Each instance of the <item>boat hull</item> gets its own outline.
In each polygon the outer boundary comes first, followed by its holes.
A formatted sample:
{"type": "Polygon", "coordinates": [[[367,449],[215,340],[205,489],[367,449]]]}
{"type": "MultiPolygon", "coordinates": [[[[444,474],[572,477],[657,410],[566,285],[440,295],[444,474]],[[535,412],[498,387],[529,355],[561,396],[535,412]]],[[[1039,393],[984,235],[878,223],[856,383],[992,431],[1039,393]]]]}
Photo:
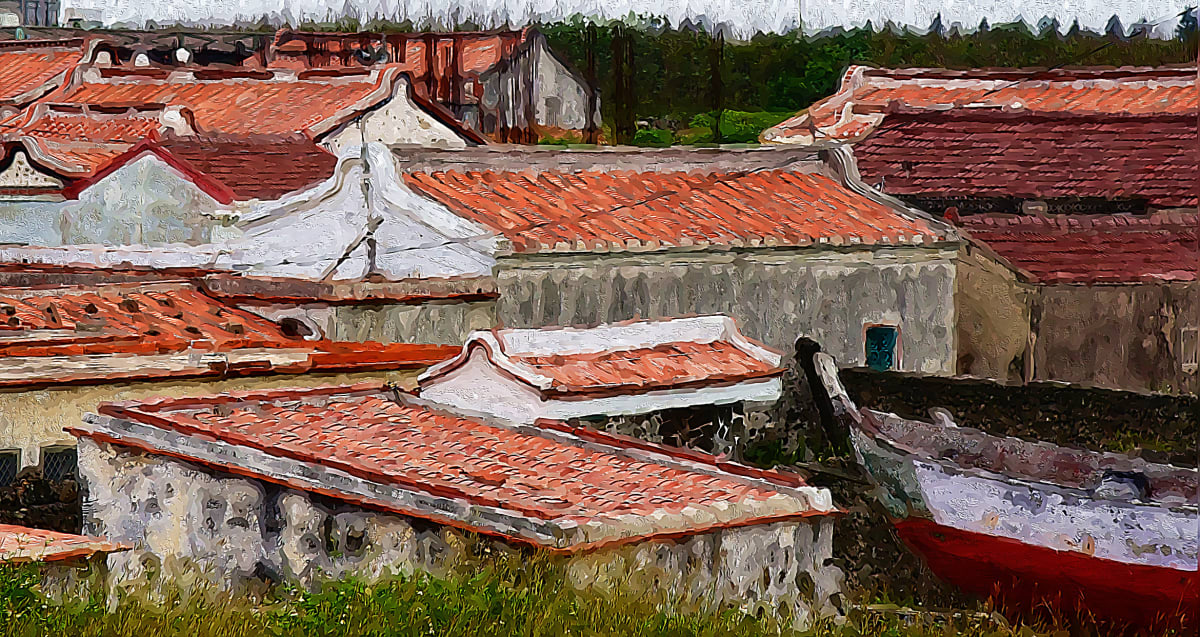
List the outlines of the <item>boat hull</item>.
{"type": "Polygon", "coordinates": [[[1012,615],[1026,615],[1046,610],[1054,616],[1071,618],[1084,616],[1142,627],[1174,625],[1193,622],[1200,604],[1200,582],[1195,571],[1127,564],[1028,544],[1007,538],[965,531],[921,518],[908,518],[894,522],[899,537],[915,552],[920,555],[938,577],[968,592],[993,599],[1012,615]]]}

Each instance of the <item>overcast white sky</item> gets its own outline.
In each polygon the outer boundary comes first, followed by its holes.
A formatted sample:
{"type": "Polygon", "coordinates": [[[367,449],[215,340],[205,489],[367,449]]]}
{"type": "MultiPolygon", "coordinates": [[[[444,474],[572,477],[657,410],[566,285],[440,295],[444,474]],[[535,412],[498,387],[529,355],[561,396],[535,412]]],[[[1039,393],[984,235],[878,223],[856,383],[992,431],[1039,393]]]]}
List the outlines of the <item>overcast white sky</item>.
{"type": "Polygon", "coordinates": [[[652,14],[668,18],[674,25],[686,20],[710,24],[714,21],[725,25],[734,35],[744,36],[758,31],[788,32],[803,24],[806,32],[818,32],[828,28],[860,26],[869,20],[877,26],[890,22],[925,29],[939,13],[947,27],[957,23],[972,29],[985,17],[993,24],[1021,19],[1035,26],[1044,16],[1057,19],[1065,31],[1076,18],[1084,28],[1102,31],[1112,15],[1117,14],[1126,27],[1138,21],[1160,22],[1160,34],[1170,35],[1187,0],[1167,0],[62,0],[64,18],[76,15],[114,25],[140,26],[151,20],[159,24],[229,24],[235,21],[252,22],[265,15],[273,21],[295,23],[346,15],[400,18],[436,27],[467,20],[490,27],[519,26],[538,21],[550,21],[581,14],[613,19],[631,14],[652,14]]]}

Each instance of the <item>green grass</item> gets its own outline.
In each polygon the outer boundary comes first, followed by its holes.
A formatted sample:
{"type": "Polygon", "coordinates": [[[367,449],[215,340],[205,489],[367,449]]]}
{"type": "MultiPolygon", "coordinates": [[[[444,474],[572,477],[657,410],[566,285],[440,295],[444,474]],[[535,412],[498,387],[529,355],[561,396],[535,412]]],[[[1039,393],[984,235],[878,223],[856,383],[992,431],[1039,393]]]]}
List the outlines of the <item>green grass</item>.
{"type": "Polygon", "coordinates": [[[1006,637],[1065,634],[1054,626],[1010,627],[1000,616],[977,613],[965,618],[935,613],[899,613],[889,610],[854,608],[841,621],[824,620],[808,632],[794,633],[772,621],[752,618],[732,609],[719,613],[687,615],[665,612],[643,599],[577,593],[565,586],[561,571],[548,559],[507,556],[476,572],[439,579],[426,576],[401,577],[373,584],[356,581],[332,582],[316,593],[282,586],[258,595],[219,593],[212,591],[172,592],[155,604],[124,596],[112,609],[107,609],[101,596],[58,604],[49,601],[37,590],[41,575],[35,566],[0,566],[0,632],[5,635],[109,635],[286,636],[464,636],[487,635],[558,636],[652,636],[675,637],[738,635],[748,637],[789,634],[817,637],[887,636],[940,637],[947,635],[1006,637]]]}

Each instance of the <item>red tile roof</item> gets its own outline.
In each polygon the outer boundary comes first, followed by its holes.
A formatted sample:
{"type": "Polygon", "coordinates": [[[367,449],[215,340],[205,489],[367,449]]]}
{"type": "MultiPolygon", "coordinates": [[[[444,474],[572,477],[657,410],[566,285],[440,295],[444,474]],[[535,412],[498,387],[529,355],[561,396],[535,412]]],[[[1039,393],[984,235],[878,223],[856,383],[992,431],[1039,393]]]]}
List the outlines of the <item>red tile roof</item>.
{"type": "Polygon", "coordinates": [[[306,136],[258,136],[243,138],[190,136],[161,138],[156,134],[109,157],[98,153],[91,157],[101,162],[62,191],[67,198],[77,198],[85,190],[122,167],[149,154],[153,154],[177,170],[220,203],[227,204],[234,200],[272,200],[316,184],[330,177],[337,162],[337,157],[306,136]]]}
{"type": "Polygon", "coordinates": [[[30,102],[63,83],[71,71],[82,60],[84,53],[82,39],[57,41],[12,41],[0,42],[0,105],[20,106],[30,102]]]}
{"type": "Polygon", "coordinates": [[[946,113],[894,114],[869,137],[855,145],[854,152],[864,181],[894,195],[1035,199],[1088,198],[1145,200],[1152,207],[1195,207],[1200,186],[1195,174],[1200,161],[1196,116],[1086,116],[983,112],[965,109],[946,113]]]}
{"type": "Polygon", "coordinates": [[[307,137],[288,136],[284,137],[265,137],[204,139],[196,137],[173,137],[162,140],[161,146],[169,153],[197,170],[229,187],[238,200],[260,199],[275,200],[289,193],[304,189],[327,179],[332,175],[337,162],[337,157],[307,137]]]}
{"type": "Polygon", "coordinates": [[[1059,69],[1055,70],[1019,69],[879,69],[852,65],[845,73],[837,93],[815,103],[806,110],[763,133],[763,141],[779,143],[811,143],[829,139],[853,140],[870,133],[886,116],[889,107],[900,106],[910,109],[944,111],[948,108],[1002,108],[1047,113],[1160,115],[1195,113],[1198,102],[1195,67],[1059,69]]]}
{"type": "Polygon", "coordinates": [[[613,352],[602,352],[586,354],[534,356],[530,355],[511,357],[518,364],[529,367],[551,379],[550,391],[555,393],[574,394],[602,391],[645,391],[703,383],[724,383],[780,375],[783,369],[758,359],[728,343],[714,342],[710,343],[678,343],[613,352]]]}
{"type": "MultiPolygon", "coordinates": [[[[586,527],[636,522],[639,533],[604,533],[605,540],[624,542],[663,533],[695,533],[720,526],[732,526],[832,512],[829,502],[795,476],[719,462],[711,456],[547,423],[547,428],[507,425],[437,410],[405,394],[364,386],[264,392],[101,405],[101,414],[200,439],[211,440],[344,473],[370,483],[492,508],[539,523],[550,522],[571,540],[544,539],[558,549],[586,548],[578,540],[595,542],[599,538],[586,527]],[[703,511],[724,511],[720,514],[695,515],[703,511]]],[[[465,520],[452,518],[453,507],[438,515],[436,507],[426,512],[406,510],[400,512],[515,539],[513,531],[486,514],[470,513],[465,520]]],[[[136,437],[96,427],[71,432],[141,447],[136,437]]],[[[255,466],[238,464],[233,471],[279,481],[255,466]]],[[[149,450],[204,461],[187,450],[152,446],[149,450]]],[[[333,485],[346,482],[329,480],[327,495],[338,495],[333,485]]]]}
{"type": "Polygon", "coordinates": [[[281,347],[296,344],[296,339],[286,337],[275,323],[215,301],[185,282],[128,286],[98,286],[94,288],[0,289],[0,356],[42,356],[62,354],[154,353],[186,350],[194,342],[209,343],[208,348],[217,351],[251,347],[281,347]]]}
{"type": "Polygon", "coordinates": [[[180,79],[126,78],[94,82],[82,82],[55,92],[46,99],[57,103],[111,107],[152,104],[183,106],[190,110],[199,133],[241,135],[284,135],[306,133],[316,136],[327,132],[392,95],[398,69],[386,67],[373,74],[286,80],[262,80],[245,78],[198,80],[189,77],[180,79]]]}
{"type": "Polygon", "coordinates": [[[118,114],[99,114],[80,111],[70,112],[51,110],[31,121],[19,122],[20,116],[8,122],[0,123],[0,132],[6,136],[26,135],[48,140],[86,142],[95,144],[134,143],[154,133],[163,132],[164,126],[160,119],[161,109],[149,112],[132,109],[118,114]]]}
{"type": "Polygon", "coordinates": [[[782,245],[805,246],[815,243],[881,245],[945,241],[945,230],[924,218],[908,214],[855,193],[826,175],[784,170],[743,173],[634,172],[441,172],[405,174],[409,186],[443,203],[455,213],[492,228],[509,239],[515,252],[618,250],[683,246],[741,246],[782,245]]]}
{"type": "Polygon", "coordinates": [[[1170,280],[1181,281],[1196,280],[1200,259],[1197,238],[1200,216],[1194,213],[1171,213],[1153,216],[1115,215],[1093,216],[1074,215],[1050,217],[973,215],[964,217],[964,227],[972,240],[983,244],[1040,283],[1132,283],[1170,280]]]}
{"type": "Polygon", "coordinates": [[[53,561],[84,557],[89,557],[95,554],[126,550],[130,547],[114,543],[98,538],[4,524],[0,524],[0,563],[26,562],[30,561],[41,562],[53,561]]]}
{"type": "Polygon", "coordinates": [[[474,349],[481,347],[490,361],[506,374],[538,389],[545,398],[586,395],[634,394],[666,389],[730,384],[782,376],[781,354],[743,336],[729,317],[714,315],[649,321],[630,321],[584,328],[500,329],[471,333],[458,356],[428,370],[420,378],[422,389],[466,363],[474,349]]]}
{"type": "Polygon", "coordinates": [[[19,386],[49,382],[64,383],[258,373],[298,373],[312,371],[406,369],[425,367],[444,360],[458,352],[458,348],[445,346],[314,341],[288,335],[279,324],[211,298],[187,282],[162,282],[46,288],[0,288],[0,386],[19,386]]]}

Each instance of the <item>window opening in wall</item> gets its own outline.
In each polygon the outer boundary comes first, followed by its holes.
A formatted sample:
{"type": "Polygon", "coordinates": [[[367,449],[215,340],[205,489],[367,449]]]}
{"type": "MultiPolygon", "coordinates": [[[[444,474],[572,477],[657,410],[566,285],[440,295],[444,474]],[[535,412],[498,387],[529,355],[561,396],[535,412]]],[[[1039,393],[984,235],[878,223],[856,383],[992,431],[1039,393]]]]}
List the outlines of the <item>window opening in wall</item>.
{"type": "Polygon", "coordinates": [[[1193,373],[1200,369],[1200,328],[1194,327],[1188,327],[1181,330],[1180,358],[1183,370],[1189,373],[1193,373]]]}
{"type": "Polygon", "coordinates": [[[897,361],[896,355],[898,335],[898,329],[893,326],[868,326],[865,331],[865,349],[866,365],[870,368],[877,371],[887,371],[895,368],[897,361]]]}
{"type": "Polygon", "coordinates": [[[75,480],[77,473],[77,450],[73,447],[52,447],[43,449],[42,454],[42,468],[44,478],[51,482],[61,482],[67,480],[75,480]]]}
{"type": "Polygon", "coordinates": [[[0,487],[11,485],[15,480],[20,467],[20,450],[0,450],[0,487]]]}

